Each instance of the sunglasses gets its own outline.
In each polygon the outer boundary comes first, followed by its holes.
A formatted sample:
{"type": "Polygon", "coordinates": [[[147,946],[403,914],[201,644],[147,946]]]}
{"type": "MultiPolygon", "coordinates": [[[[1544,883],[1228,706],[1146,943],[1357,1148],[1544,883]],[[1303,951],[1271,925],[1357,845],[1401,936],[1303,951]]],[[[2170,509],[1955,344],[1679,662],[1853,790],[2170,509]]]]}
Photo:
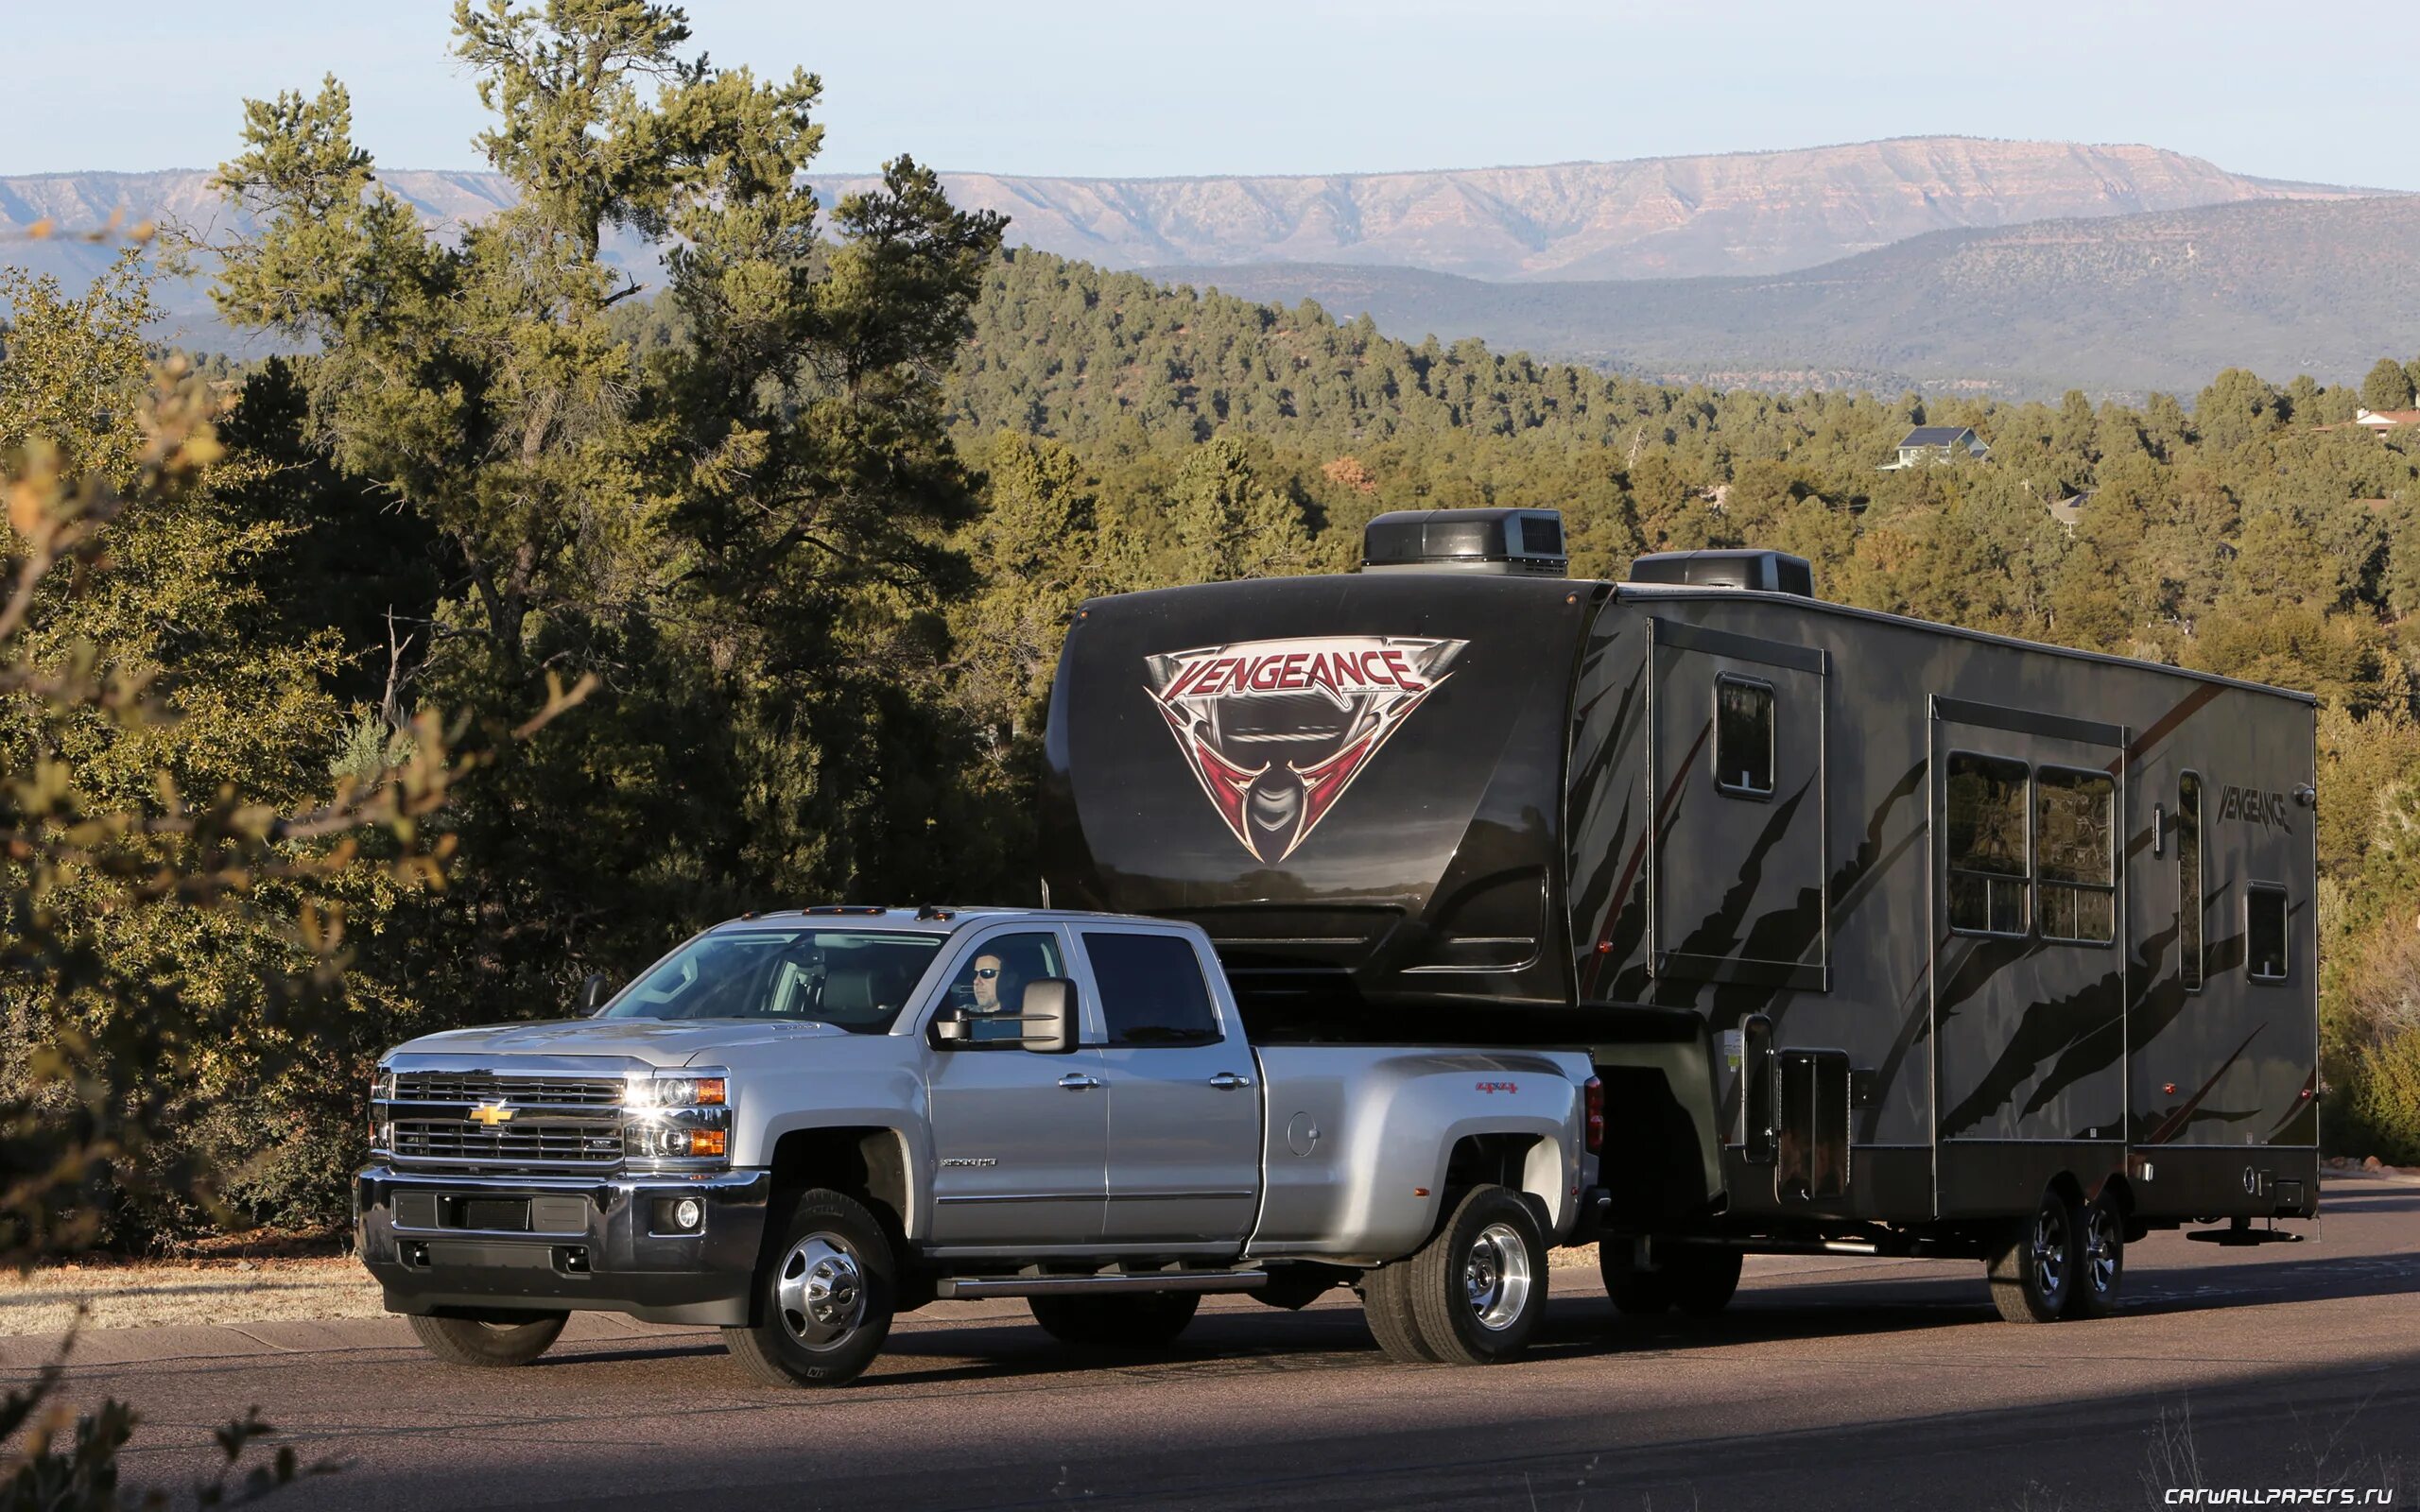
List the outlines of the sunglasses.
{"type": "Polygon", "coordinates": [[[976,979],[988,980],[995,978],[1000,974],[1000,970],[996,968],[984,969],[979,967],[973,973],[976,979]]]}

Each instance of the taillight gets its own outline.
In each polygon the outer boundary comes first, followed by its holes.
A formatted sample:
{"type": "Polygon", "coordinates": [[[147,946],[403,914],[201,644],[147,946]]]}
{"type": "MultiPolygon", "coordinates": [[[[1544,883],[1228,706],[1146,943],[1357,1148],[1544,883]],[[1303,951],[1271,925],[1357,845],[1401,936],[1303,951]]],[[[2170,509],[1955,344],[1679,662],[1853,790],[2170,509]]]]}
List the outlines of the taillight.
{"type": "Polygon", "coordinates": [[[1584,1085],[1584,1146],[1589,1154],[1602,1154],[1606,1127],[1603,1085],[1600,1078],[1592,1075],[1584,1085]]]}

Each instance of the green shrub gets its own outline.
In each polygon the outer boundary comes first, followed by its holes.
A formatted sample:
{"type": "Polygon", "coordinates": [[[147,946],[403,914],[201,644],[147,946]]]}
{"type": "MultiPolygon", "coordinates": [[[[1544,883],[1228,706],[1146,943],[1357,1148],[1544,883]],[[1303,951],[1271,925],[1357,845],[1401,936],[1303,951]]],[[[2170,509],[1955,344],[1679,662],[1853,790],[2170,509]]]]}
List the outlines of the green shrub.
{"type": "Polygon", "coordinates": [[[2385,1162],[2402,1165],[2420,1164],[2420,1029],[2407,1029],[2356,1054],[2352,1082],[2346,1090],[2348,1132],[2367,1146],[2348,1153],[2375,1154],[2385,1162]]]}

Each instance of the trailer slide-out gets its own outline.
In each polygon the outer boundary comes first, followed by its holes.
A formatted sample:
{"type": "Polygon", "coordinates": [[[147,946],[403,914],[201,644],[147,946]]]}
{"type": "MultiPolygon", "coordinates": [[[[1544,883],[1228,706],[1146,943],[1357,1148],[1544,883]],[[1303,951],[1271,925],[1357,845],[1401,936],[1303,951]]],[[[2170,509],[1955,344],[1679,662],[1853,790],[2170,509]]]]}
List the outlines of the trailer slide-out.
{"type": "Polygon", "coordinates": [[[1582,1048],[1606,1084],[1608,1130],[1595,1213],[1609,1284],[1624,1308],[1720,1307],[1744,1252],[1822,1250],[1983,1258],[2010,1316],[2092,1314],[2115,1301],[2126,1241],[2191,1223],[2221,1244],[2292,1238],[2275,1220],[2314,1217],[2318,1202],[2313,700],[2288,691],[1853,609],[1814,598],[1805,562],[1772,552],[1646,557],[1621,584],[1564,577],[1560,517],[1541,509],[1381,515],[1358,575],[1199,585],[1091,601],[1068,634],[1049,717],[1045,884],[1052,904],[1184,919],[1208,931],[1257,1040],[1582,1048]]]}

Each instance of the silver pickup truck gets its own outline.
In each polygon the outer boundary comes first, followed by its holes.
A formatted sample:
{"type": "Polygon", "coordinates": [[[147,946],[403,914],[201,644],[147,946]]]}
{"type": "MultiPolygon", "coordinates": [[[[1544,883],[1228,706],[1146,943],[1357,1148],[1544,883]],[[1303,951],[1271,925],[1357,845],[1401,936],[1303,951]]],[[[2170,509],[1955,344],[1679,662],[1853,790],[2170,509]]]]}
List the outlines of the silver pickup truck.
{"type": "Polygon", "coordinates": [[[881,1349],[893,1314],[937,1298],[1024,1296],[1043,1329],[1076,1345],[1135,1347],[1172,1341],[1206,1293],[1236,1292],[1298,1309],[1338,1284],[1360,1291],[1373,1334],[1396,1358],[1480,1365],[1516,1355],[1543,1312],[1549,1246],[1570,1241],[1593,1200],[1603,1112],[1588,1056],[1572,1051],[1251,1044],[1208,939],[1194,926],[1097,913],[824,907],[745,917],[694,936],[585,1018],[452,1031],[407,1042],[382,1059],[372,1093],[372,1161],[355,1179],[358,1253],[429,1350],[456,1365],[521,1365],[548,1348],[574,1309],[717,1326],[746,1372],[768,1384],[835,1384],[856,1377],[881,1349]]]}

